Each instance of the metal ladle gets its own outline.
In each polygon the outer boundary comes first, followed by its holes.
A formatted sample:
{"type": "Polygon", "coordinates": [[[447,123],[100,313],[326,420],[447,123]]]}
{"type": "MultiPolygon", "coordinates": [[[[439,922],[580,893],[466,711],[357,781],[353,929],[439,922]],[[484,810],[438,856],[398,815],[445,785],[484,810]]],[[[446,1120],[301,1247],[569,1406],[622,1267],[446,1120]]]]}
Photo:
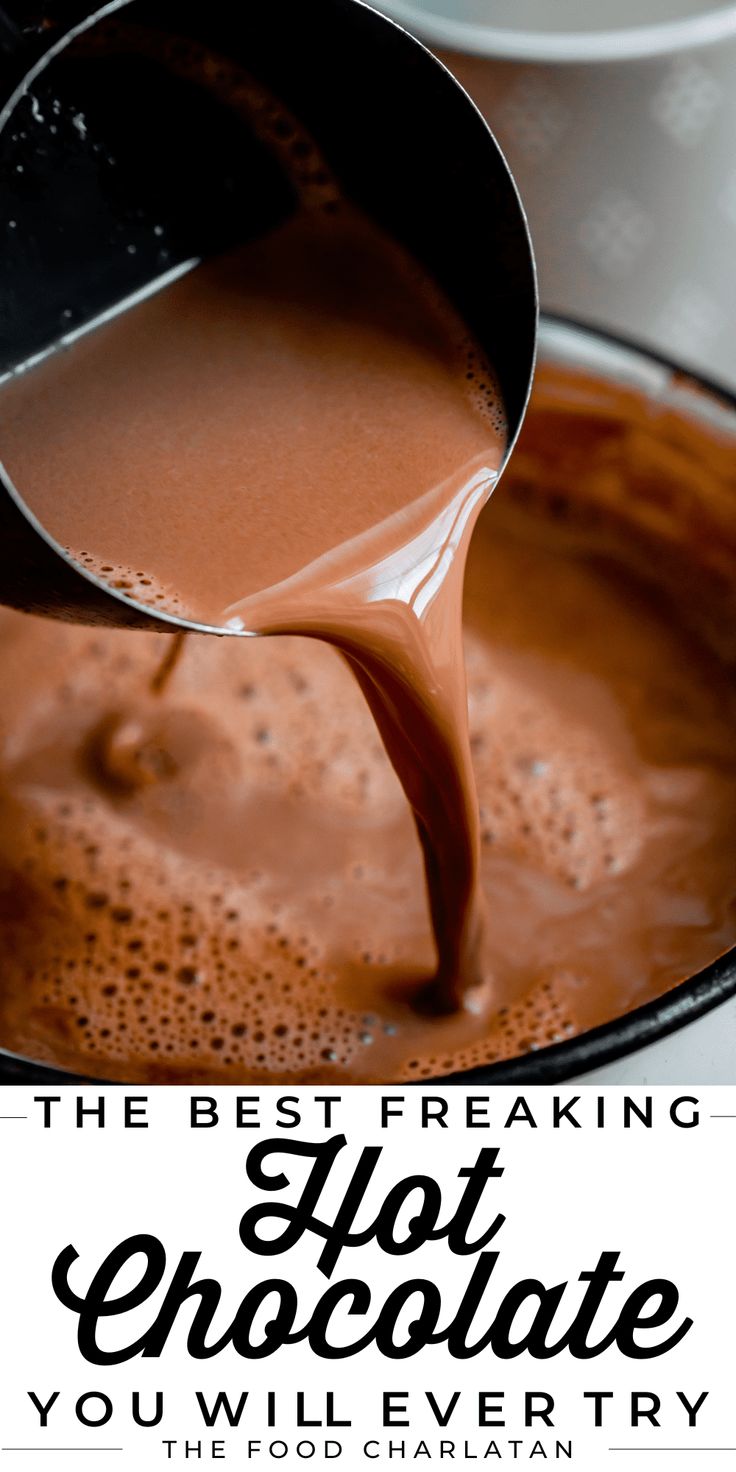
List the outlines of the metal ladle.
{"type": "MultiPolygon", "coordinates": [[[[0,376],[31,370],[34,361],[206,256],[269,231],[296,207],[288,174],[218,82],[217,58],[244,69],[292,111],[316,141],[345,194],[401,242],[435,276],[495,368],[506,404],[510,449],[522,421],[532,377],[537,319],[535,270],[525,217],[510,170],[482,116],[442,64],[405,31],[358,0],[177,0],[113,0],[95,13],[67,3],[49,13],[22,29],[5,8],[0,14],[0,72],[11,95],[0,116],[0,227],[6,246],[0,277],[0,376]],[[212,58],[206,86],[180,65],[194,44],[212,58]]],[[[44,529],[0,465],[0,603],[77,622],[136,628],[204,628],[195,622],[149,609],[82,568],[44,529]]],[[[0,458],[2,462],[2,390],[0,386],[0,458]]]]}

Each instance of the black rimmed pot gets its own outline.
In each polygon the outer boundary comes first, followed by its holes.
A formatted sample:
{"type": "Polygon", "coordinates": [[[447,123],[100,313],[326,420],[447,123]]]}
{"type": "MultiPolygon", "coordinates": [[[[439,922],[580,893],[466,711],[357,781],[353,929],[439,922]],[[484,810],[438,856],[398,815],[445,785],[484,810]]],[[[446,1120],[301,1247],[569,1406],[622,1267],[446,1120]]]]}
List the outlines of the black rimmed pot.
{"type": "MultiPolygon", "coordinates": [[[[713,1027],[719,1027],[718,1018],[736,1027],[730,1008],[736,1007],[736,946],[698,973],[656,999],[612,1021],[570,1039],[509,1060],[450,1075],[433,1082],[476,1086],[549,1084],[579,1078],[614,1061],[632,1057],[632,1082],[637,1082],[644,1066],[656,1058],[658,1047],[675,1034],[681,1033],[711,1012],[713,1027]]],[[[541,322],[539,362],[593,375],[596,380],[621,385],[658,408],[691,416],[701,427],[722,439],[732,440],[736,454],[736,395],[688,374],[654,354],[596,330],[549,316],[541,322]]],[[[0,1082],[58,1085],[88,1081],[61,1071],[5,1054],[0,1056],[0,1082]]]]}

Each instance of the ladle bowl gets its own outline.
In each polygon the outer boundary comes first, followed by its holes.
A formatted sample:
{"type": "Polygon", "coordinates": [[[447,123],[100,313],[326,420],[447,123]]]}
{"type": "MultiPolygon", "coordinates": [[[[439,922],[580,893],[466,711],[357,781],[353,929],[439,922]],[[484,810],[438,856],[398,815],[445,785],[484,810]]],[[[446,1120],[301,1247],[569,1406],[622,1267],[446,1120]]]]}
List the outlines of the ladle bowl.
{"type": "MultiPolygon", "coordinates": [[[[523,418],[533,372],[537,315],[535,270],[525,217],[510,171],[482,116],[444,66],[400,27],[358,0],[280,0],[234,6],[226,0],[115,0],[93,14],[64,12],[66,27],[15,28],[5,6],[1,40],[15,85],[0,117],[0,223],[6,246],[0,293],[0,378],[27,371],[46,353],[72,348],[75,338],[211,254],[267,232],[296,208],[293,185],[276,151],[267,146],[238,102],[237,75],[253,79],[293,112],[315,141],[344,193],[405,246],[439,283],[494,366],[504,398],[511,448],[523,418]]],[[[78,622],[138,628],[206,628],[144,606],[81,567],[41,525],[4,467],[0,426],[0,601],[19,609],[78,622]]]]}

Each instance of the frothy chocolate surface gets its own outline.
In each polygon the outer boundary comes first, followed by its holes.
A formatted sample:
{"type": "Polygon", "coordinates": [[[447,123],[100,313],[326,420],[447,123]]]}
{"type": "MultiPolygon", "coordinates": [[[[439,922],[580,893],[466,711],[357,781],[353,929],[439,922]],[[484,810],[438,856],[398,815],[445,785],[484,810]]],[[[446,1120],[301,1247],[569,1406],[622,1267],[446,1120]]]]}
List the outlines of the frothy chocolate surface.
{"type": "Polygon", "coordinates": [[[733,659],[694,630],[664,577],[677,537],[665,530],[669,504],[706,613],[723,628],[722,589],[712,576],[705,580],[677,493],[703,491],[686,452],[676,455],[624,399],[596,406],[591,388],[543,369],[517,459],[478,523],[466,578],[465,629],[472,755],[481,815],[481,881],[488,911],[483,960],[494,989],[491,1009],[428,1018],[411,1005],[434,965],[421,864],[409,811],[354,680],[337,653],[311,639],[283,638],[239,643],[191,636],[157,698],[149,687],[170,646],[164,637],[78,630],[12,614],[3,614],[0,674],[2,762],[0,931],[4,956],[0,1040],[22,1053],[113,1078],[289,1081],[414,1079],[523,1052],[616,1016],[696,971],[736,940],[736,781],[733,659]],[[659,520],[648,525],[646,492],[628,502],[629,456],[642,465],[659,520]],[[570,462],[587,456],[588,469],[563,494],[570,462]]]}

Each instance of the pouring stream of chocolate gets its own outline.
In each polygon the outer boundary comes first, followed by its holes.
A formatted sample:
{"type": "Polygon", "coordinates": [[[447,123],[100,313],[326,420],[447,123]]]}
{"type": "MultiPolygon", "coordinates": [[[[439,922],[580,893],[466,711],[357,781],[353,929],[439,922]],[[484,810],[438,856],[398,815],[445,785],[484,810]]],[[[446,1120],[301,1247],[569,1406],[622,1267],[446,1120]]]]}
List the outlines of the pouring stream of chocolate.
{"type": "MultiPolygon", "coordinates": [[[[335,211],[302,213],[268,237],[212,262],[5,388],[3,448],[8,469],[45,526],[99,575],[139,597],[153,596],[203,622],[264,634],[308,634],[340,648],[357,678],[412,809],[422,848],[438,964],[427,1005],[451,1011],[482,982],[478,807],[470,758],[461,622],[464,563],[473,525],[496,480],[505,447],[503,412],[493,378],[447,303],[405,252],[356,211],[342,203],[335,211]]],[[[180,643],[153,677],[153,694],[171,677],[180,643]]]]}

